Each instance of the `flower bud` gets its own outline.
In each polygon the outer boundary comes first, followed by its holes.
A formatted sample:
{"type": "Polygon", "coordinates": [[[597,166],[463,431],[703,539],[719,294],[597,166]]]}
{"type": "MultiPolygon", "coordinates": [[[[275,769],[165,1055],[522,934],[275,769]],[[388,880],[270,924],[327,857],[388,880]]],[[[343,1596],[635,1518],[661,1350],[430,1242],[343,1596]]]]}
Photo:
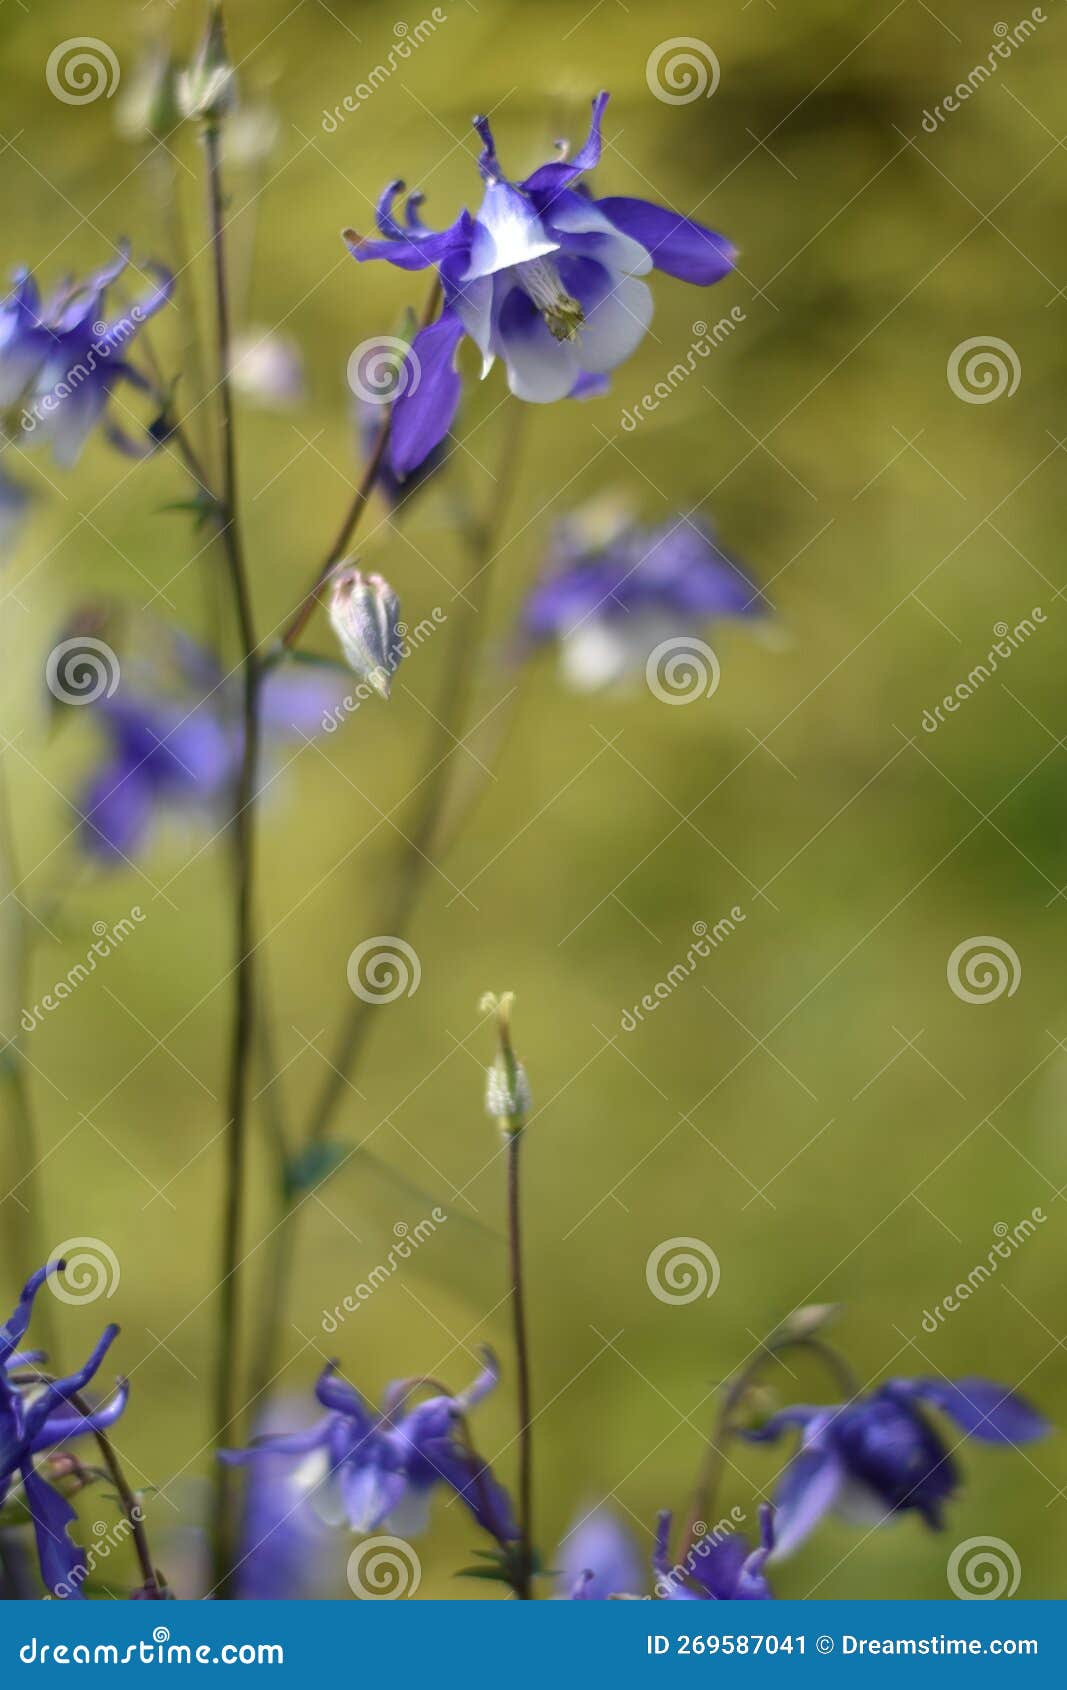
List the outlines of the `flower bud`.
{"type": "Polygon", "coordinates": [[[517,1135],[523,1128],[532,1103],[531,1092],[525,1068],[516,1056],[511,1042],[510,1021],[514,995],[509,992],[498,997],[494,994],[486,994],[480,1002],[481,1011],[496,1017],[499,1048],[497,1054],[487,1070],[486,1109],[506,1136],[517,1135]]]}
{"type": "Polygon", "coordinates": [[[214,0],[206,32],[192,63],[179,74],[177,89],[178,105],[185,118],[216,121],[232,109],[236,101],[236,82],[234,69],[227,51],[225,28],[220,0],[214,0]]]}
{"type": "Polygon", "coordinates": [[[388,583],[378,574],[366,576],[357,568],[348,566],[334,577],[329,615],[349,665],[385,699],[389,698],[391,677],[396,670],[403,654],[398,643],[399,600],[388,583]]]}
{"type": "Polygon", "coordinates": [[[135,66],[116,102],[115,120],[117,129],[124,140],[135,142],[169,135],[179,120],[177,94],[178,70],[169,52],[161,43],[150,47],[135,66]]]}

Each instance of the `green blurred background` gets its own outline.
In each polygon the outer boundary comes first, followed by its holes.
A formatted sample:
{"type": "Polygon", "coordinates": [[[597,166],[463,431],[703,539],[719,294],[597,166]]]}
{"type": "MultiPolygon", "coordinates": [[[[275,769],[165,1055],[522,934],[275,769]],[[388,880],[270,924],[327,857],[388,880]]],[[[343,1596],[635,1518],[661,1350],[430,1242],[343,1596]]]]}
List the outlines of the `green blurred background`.
{"type": "MultiPolygon", "coordinates": [[[[337,524],[355,462],[344,366],[353,347],[422,302],[420,278],[348,261],[338,239],[392,175],[428,189],[427,219],[441,225],[478,194],[469,114],[491,108],[503,160],[518,175],[560,134],[584,135],[592,92],[612,89],[599,192],[646,195],[696,213],[740,247],[739,273],[707,295],[657,277],[654,329],[604,400],[531,412],[471,715],[515,722],[465,833],[426,882],[409,935],[423,967],[418,993],[378,1009],[334,1136],[370,1147],[392,1174],[357,1156],[306,1205],[283,1332],[286,1392],[305,1392],[327,1353],[372,1397],[394,1376],[426,1372],[465,1384],[482,1341],[508,1354],[499,1155],[481,1100],[492,1034],[477,1009],[486,988],[518,992],[516,1035],[539,1105],[526,1156],[537,1433],[538,1534],[548,1556],[576,1512],[608,1496],[646,1537],[659,1507],[684,1508],[716,1387],[796,1304],[841,1301],[838,1337],[860,1375],[984,1372],[1022,1389],[1060,1422],[1067,1393],[1063,1330],[1065,776],[1063,670],[1065,200],[1061,7],[932,135],[921,121],[1019,19],[996,3],[617,4],[461,4],[334,134],[321,121],[427,12],[373,4],[234,0],[228,13],[245,96],[277,109],[278,143],[264,167],[231,171],[241,318],[296,338],[308,362],[308,401],[291,414],[242,414],[241,461],[257,616],[264,634],[288,611],[337,524]],[[604,490],[623,491],[647,520],[699,507],[769,591],[778,637],[716,630],[723,682],[711,702],[670,710],[646,694],[574,696],[545,657],[527,671],[517,709],[507,639],[556,517],[604,490]],[[670,1307],[649,1294],[644,1264],[657,1243],[680,1235],[706,1240],[722,1264],[716,1296],[670,1307]],[[973,1006],[948,990],[948,954],[969,935],[997,935],[1021,958],[1016,994],[973,1006]],[[425,1188],[450,1221],[331,1338],[320,1320],[427,1210],[400,1180],[425,1188]],[[661,41],[697,35],[722,66],[715,97],[670,106],[649,92],[645,63],[661,41]],[[1011,343],[1022,369],[1017,392],[964,404],[945,375],[958,342],[990,334],[1011,343]],[[619,417],[733,304],[746,320],[655,415],[627,433],[619,417]],[[645,1023],[626,1034],[619,1018],[734,904],[745,922],[645,1023]],[[1035,1205],[1048,1219],[989,1283],[931,1336],[921,1319],[1035,1205]],[[1035,605],[1047,622],[935,735],[921,718],[1035,605]]],[[[95,440],[69,477],[38,455],[14,470],[40,497],[4,583],[4,737],[30,908],[67,892],[59,944],[37,948],[35,997],[86,951],[92,925],[142,905],[150,918],[75,998],[24,1041],[42,1135],[47,1239],[105,1239],[122,1265],[112,1301],[56,1311],[70,1358],[112,1317],[135,1392],[118,1440],[139,1481],[161,1488],[149,1521],[180,1589],[207,1462],[228,948],[224,853],[174,825],[131,873],[85,874],[67,836],[72,796],[97,745],[91,720],[49,733],[40,666],[73,606],[100,590],[203,628],[202,541],[162,506],[186,495],[163,457],[136,470],[95,440]]],[[[322,1080],[330,1032],[349,1004],[346,958],[376,920],[410,790],[427,755],[447,639],[434,637],[404,665],[392,700],[296,758],[263,815],[260,909],[277,1009],[277,1099],[295,1128],[322,1080]]],[[[168,255],[167,179],[173,170],[194,245],[201,243],[196,140],[175,136],[173,164],[117,136],[115,100],[71,108],[46,92],[45,59],[72,29],[107,40],[131,77],[140,39],[166,27],[183,53],[198,32],[197,4],[3,7],[5,268],[28,262],[49,279],[103,262],[122,233],[141,255],[168,255]]],[[[878,1535],[830,1522],[775,1578],[780,1595],[939,1597],[951,1546],[976,1534],[1006,1538],[1022,1561],[1021,1597],[1063,1596],[1067,1463],[1057,1434],[1025,1452],[964,1448],[965,1488],[940,1539],[909,1518],[878,1535]]],[[[457,606],[471,573],[446,487],[434,488],[399,531],[374,518],[361,556],[396,584],[408,621],[457,606]]],[[[489,499],[500,452],[500,370],[468,402],[459,472],[477,502],[489,499]]],[[[442,1498],[423,1555],[425,1596],[482,1595],[450,1576],[475,1536],[442,1498]]],[[[749,1511],[779,1470],[775,1451],[738,1451],[721,1500],[749,1511]]],[[[511,1480],[513,1411],[507,1382],[478,1416],[479,1442],[511,1480]]],[[[258,1133],[250,1243],[270,1224],[270,1158],[258,1133]]],[[[825,1392],[815,1370],[767,1373],[785,1398],[825,1392]]],[[[244,1282],[249,1308],[263,1295],[259,1250],[244,1282]]]]}

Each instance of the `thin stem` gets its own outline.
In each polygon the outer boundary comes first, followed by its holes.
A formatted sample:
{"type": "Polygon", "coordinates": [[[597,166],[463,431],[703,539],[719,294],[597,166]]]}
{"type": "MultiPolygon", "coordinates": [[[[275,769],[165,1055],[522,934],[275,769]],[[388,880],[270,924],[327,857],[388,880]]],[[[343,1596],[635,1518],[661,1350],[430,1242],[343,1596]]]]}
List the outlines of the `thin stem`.
{"type": "MultiPolygon", "coordinates": [[[[128,1481],[113,1445],[106,1431],[98,1428],[93,1434],[110,1479],[115,1487],[125,1517],[129,1523],[142,1575],[145,1592],[148,1596],[163,1597],[166,1592],[166,1581],[155,1566],[151,1555],[141,1507],[133,1490],[128,1481]]],[[[89,1415],[92,1411],[80,1394],[73,1394],[69,1400],[81,1414],[89,1415]]]]}
{"type": "Polygon", "coordinates": [[[849,1401],[859,1393],[859,1383],[848,1364],[832,1345],[815,1336],[785,1337],[776,1344],[773,1339],[726,1384],[704,1454],[692,1497],[682,1543],[690,1549],[705,1535],[698,1527],[707,1528],[710,1524],[717,1491],[725,1462],[725,1446],[734,1429],[733,1420],[735,1413],[769,1361],[792,1349],[808,1350],[820,1360],[849,1401]]]}
{"type": "MultiPolygon", "coordinates": [[[[6,1206],[16,1211],[4,1229],[8,1236],[11,1262],[16,1282],[21,1283],[46,1261],[41,1187],[39,1134],[28,1079],[21,1056],[12,1040],[0,1056],[0,1082],[8,1098],[12,1149],[12,1172],[6,1206]]],[[[0,907],[7,933],[5,962],[9,959],[7,982],[9,1003],[5,1006],[3,1020],[16,1017],[29,999],[29,948],[27,916],[16,894],[20,878],[5,759],[0,755],[0,883],[6,908],[0,907]]],[[[50,1309],[44,1313],[42,1332],[46,1348],[52,1348],[54,1326],[50,1309]]]]}
{"type": "MultiPolygon", "coordinates": [[[[220,403],[221,527],[237,621],[242,657],[242,755],[234,794],[233,825],[235,860],[234,997],[227,1090],[226,1167],[220,1274],[221,1287],[215,1393],[215,1448],[237,1436],[239,1364],[239,1274],[244,1216],[248,1128],[249,1074],[255,1018],[253,903],[254,873],[254,796],[259,747],[259,666],[249,587],[238,518],[238,492],[233,398],[230,374],[232,341],[224,230],[224,199],[220,158],[220,127],[210,119],[204,129],[208,181],[216,329],[217,380],[220,403]]],[[[233,1501],[235,1493],[232,1470],[216,1461],[213,1526],[217,1596],[227,1597],[233,1564],[233,1501]]]]}
{"type": "MultiPolygon", "coordinates": [[[[392,412],[391,406],[386,412],[360,481],[334,540],[311,585],[282,635],[281,644],[286,650],[296,643],[314,612],[321,591],[344,556],[368,503],[384,458],[391,432],[392,412]]],[[[426,327],[436,315],[441,295],[441,282],[435,278],[424,310],[421,326],[426,327]]]]}
{"type": "MultiPolygon", "coordinates": [[[[506,435],[491,503],[482,521],[471,528],[469,535],[474,572],[464,602],[465,615],[457,612],[443,664],[441,690],[433,712],[437,725],[427,758],[427,768],[417,786],[413,816],[403,828],[401,850],[387,895],[368,930],[404,938],[410,927],[422,891],[440,850],[436,849],[455,783],[456,751],[468,715],[488,618],[488,602],[499,538],[514,491],[525,411],[520,401],[510,401],[506,435]]],[[[287,1194],[267,1246],[266,1294],[262,1297],[252,1370],[253,1397],[259,1402],[278,1373],[278,1353],[285,1324],[280,1314],[289,1287],[299,1204],[287,1194]]],[[[374,1021],[369,1002],[354,999],[332,1050],[320,1090],[311,1110],[303,1142],[309,1145],[325,1142],[337,1109],[349,1089],[348,1078],[357,1067],[374,1021]]]]}
{"type": "Polygon", "coordinates": [[[519,1424],[519,1567],[515,1593],[521,1599],[531,1599],[533,1525],[532,1520],[532,1421],[528,1338],[526,1324],[521,1221],[520,1150],[523,1134],[521,1129],[511,1132],[507,1142],[509,1262],[511,1289],[511,1302],[517,1374],[517,1400],[519,1424]]]}

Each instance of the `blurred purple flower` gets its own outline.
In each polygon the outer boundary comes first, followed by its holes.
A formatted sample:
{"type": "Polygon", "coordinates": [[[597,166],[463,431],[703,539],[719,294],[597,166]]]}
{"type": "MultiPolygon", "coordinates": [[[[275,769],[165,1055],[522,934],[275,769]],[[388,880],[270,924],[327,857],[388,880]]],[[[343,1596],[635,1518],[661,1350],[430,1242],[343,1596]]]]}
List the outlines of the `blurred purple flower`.
{"type": "MultiPolygon", "coordinates": [[[[174,279],[160,264],[144,265],[154,284],[124,311],[108,313],[107,293],[129,264],[129,247],[123,243],[118,258],[81,281],[68,281],[44,301],[31,274],[26,268],[16,272],[13,291],[0,306],[0,409],[20,406],[21,440],[28,445],[50,443],[57,462],[68,468],[77,460],[88,436],[105,415],[112,392],[122,381],[144,390],[149,385],[125,356],[140,327],[170,300],[174,279]]],[[[142,452],[111,419],[104,427],[113,444],[137,454],[142,452]]]]}
{"type": "MultiPolygon", "coordinates": [[[[296,1464],[283,1453],[264,1452],[257,1463],[256,1481],[245,1490],[236,1572],[236,1593],[240,1600],[293,1600],[321,1598],[334,1567],[333,1533],[314,1506],[316,1484],[321,1475],[314,1453],[308,1462],[296,1464]]],[[[265,1438],[302,1415],[295,1402],[274,1404],[257,1428],[257,1437],[265,1438]]]]}
{"type": "Polygon", "coordinates": [[[13,1315],[0,1329],[0,1507],[5,1501],[13,1481],[21,1480],[25,1501],[33,1522],[42,1577],[49,1591],[60,1598],[80,1599],[87,1570],[84,1554],[70,1539],[67,1529],[76,1516],[68,1500],[40,1475],[33,1457],[66,1443],[67,1439],[111,1426],[122,1413],[129,1393],[124,1381],[108,1403],[86,1415],[71,1406],[70,1398],[83,1390],[96,1373],[119,1328],[108,1325],[84,1366],[73,1374],[41,1386],[16,1384],[11,1375],[42,1360],[38,1353],[21,1351],[19,1347],[26,1333],[36,1295],[50,1273],[61,1269],[63,1263],[53,1262],[33,1275],[25,1286],[13,1315]]]}
{"type": "Polygon", "coordinates": [[[689,517],[675,517],[652,529],[631,524],[618,509],[596,508],[570,518],[556,530],[548,571],[527,599],[520,631],[526,648],[551,640],[559,643],[564,676],[578,690],[593,690],[614,684],[643,669],[650,653],[662,641],[724,617],[757,620],[768,611],[763,595],[737,560],[720,547],[709,524],[689,517]]]}
{"type": "MultiPolygon", "coordinates": [[[[179,674],[179,686],[172,692],[150,691],[150,682],[123,681],[113,696],[102,696],[90,708],[105,734],[107,750],[82,793],[78,807],[82,815],[81,844],[89,854],[107,859],[128,858],[141,848],[154,820],[169,811],[199,810],[208,817],[223,816],[241,760],[240,702],[234,679],[224,676],[212,656],[186,637],[171,632],[167,640],[179,674]]],[[[260,704],[265,748],[315,737],[344,703],[348,678],[328,667],[295,662],[270,669],[261,684],[260,704]]]]}
{"type": "Polygon", "coordinates": [[[653,1565],[656,1575],[655,1594],[662,1600],[772,1600],[773,1594],[764,1575],[764,1566],[775,1545],[774,1511],[765,1503],[759,1509],[760,1545],[753,1551],[744,1537],[737,1533],[699,1538],[691,1546],[683,1563],[671,1565],[668,1544],[671,1516],[667,1511],[659,1517],[653,1565]]]}
{"type": "Polygon", "coordinates": [[[600,1507],[583,1517],[567,1535],[556,1554],[553,1565],[560,1577],[560,1595],[582,1600],[605,1600],[614,1595],[640,1596],[646,1583],[644,1563],[632,1535],[610,1508],[600,1507]]]}
{"type": "Polygon", "coordinates": [[[830,1509],[863,1524],[879,1524],[899,1513],[915,1509],[930,1528],[941,1528],[943,1507],[958,1489],[959,1471],[939,1433],[921,1409],[927,1403],[951,1418],[965,1435],[990,1443],[1023,1444],[1042,1437],[1049,1429],[1043,1418],[1023,1399],[1006,1388],[977,1376],[952,1382],[932,1380],[892,1380],[845,1405],[828,1407],[796,1406],[783,1410],[762,1427],[743,1434],[752,1441],[773,1441],[793,1426],[801,1431],[800,1447],[785,1471],[775,1499],[779,1556],[790,1553],[830,1509]]]}
{"type": "Polygon", "coordinates": [[[508,1496],[467,1442],[464,1424],[469,1413],[495,1386],[498,1376],[495,1360],[486,1352],[486,1366],[466,1393],[433,1396],[410,1409],[405,1405],[422,1381],[401,1380],[388,1386],[381,1413],[376,1415],[353,1388],[337,1376],[334,1363],[327,1365],[316,1384],[316,1396],[328,1415],[309,1430],[267,1437],[243,1451],[222,1452],[223,1461],[251,1466],[250,1484],[262,1483],[265,1464],[284,1456],[300,1460],[304,1485],[314,1485],[323,1516],[345,1521],[355,1533],[373,1533],[383,1528],[409,1538],[425,1527],[432,1490],[442,1483],[453,1490],[467,1506],[477,1521],[499,1544],[506,1545],[518,1536],[508,1496]]]}
{"type": "Polygon", "coordinates": [[[402,478],[415,469],[448,433],[458,405],[462,384],[453,364],[459,343],[466,334],[482,353],[484,377],[498,355],[505,363],[510,390],[522,399],[542,403],[585,394],[634,351],[646,333],[652,314],[652,294],[641,277],[653,268],[703,286],[719,280],[733,268],[733,249],[721,235],[653,203],[627,198],[594,199],[575,184],[602,156],[601,122],[608,95],[595,98],[589,138],[569,162],[565,152],[516,184],[504,175],[487,118],[473,120],[483,146],[478,167],[487,186],[476,218],[465,209],[449,229],[437,233],[424,225],[419,211],[423,196],[414,192],[407,199],[403,225],[394,216],[394,202],[405,184],[394,180],[381,195],[376,220],[381,239],[365,239],[349,230],[345,237],[357,261],[383,259],[407,271],[436,267],[445,297],[440,317],[416,335],[400,375],[390,446],[392,469],[402,478]]]}

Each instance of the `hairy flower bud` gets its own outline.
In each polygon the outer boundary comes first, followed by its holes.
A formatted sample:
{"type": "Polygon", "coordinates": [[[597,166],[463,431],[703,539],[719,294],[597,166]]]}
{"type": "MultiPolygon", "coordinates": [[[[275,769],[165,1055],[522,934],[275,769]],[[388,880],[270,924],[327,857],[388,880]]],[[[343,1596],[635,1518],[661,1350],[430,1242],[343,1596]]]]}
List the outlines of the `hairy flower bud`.
{"type": "Polygon", "coordinates": [[[531,1108],[532,1098],[526,1071],[522,1064],[515,1060],[510,1066],[503,1056],[498,1056],[487,1069],[486,1102],[487,1113],[494,1119],[511,1123],[522,1120],[531,1108]]]}
{"type": "Polygon", "coordinates": [[[329,613],[331,622],[350,666],[385,699],[389,698],[391,677],[395,672],[403,654],[399,646],[398,629],[399,600],[393,590],[381,576],[374,574],[365,577],[359,569],[349,566],[334,577],[329,613]]]}
{"type": "Polygon", "coordinates": [[[177,95],[180,111],[184,117],[215,122],[233,109],[236,101],[236,83],[235,72],[228,54],[221,3],[212,4],[206,33],[194,58],[178,77],[177,95]]]}

